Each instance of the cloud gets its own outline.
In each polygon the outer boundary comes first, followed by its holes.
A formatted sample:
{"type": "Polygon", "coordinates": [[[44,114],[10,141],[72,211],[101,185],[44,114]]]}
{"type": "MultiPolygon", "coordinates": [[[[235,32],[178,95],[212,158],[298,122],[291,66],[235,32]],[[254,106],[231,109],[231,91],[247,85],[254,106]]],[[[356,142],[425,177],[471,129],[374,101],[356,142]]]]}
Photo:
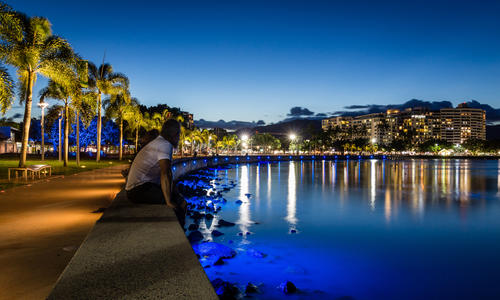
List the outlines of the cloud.
{"type": "Polygon", "coordinates": [[[326,117],[329,116],[325,113],[318,113],[314,116],[319,117],[326,117]]]}
{"type": "Polygon", "coordinates": [[[300,107],[293,107],[290,109],[290,113],[287,114],[287,116],[294,117],[307,116],[311,116],[315,113],[306,108],[300,107]]]}

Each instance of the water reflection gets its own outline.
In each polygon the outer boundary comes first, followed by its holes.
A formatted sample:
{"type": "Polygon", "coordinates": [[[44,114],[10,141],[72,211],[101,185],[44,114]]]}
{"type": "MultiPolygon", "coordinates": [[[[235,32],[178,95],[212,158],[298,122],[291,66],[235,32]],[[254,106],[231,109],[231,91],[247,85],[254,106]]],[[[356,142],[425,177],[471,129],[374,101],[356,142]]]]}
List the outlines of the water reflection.
{"type": "MultiPolygon", "coordinates": [[[[289,162],[288,179],[288,183],[287,206],[287,215],[285,219],[289,224],[289,230],[296,229],[297,218],[296,217],[296,181],[295,162],[289,162]]],[[[301,175],[302,173],[302,167],[303,163],[301,161],[301,175]]]]}
{"type": "Polygon", "coordinates": [[[239,183],[240,187],[240,192],[239,199],[244,202],[239,206],[239,219],[237,223],[239,228],[243,235],[242,243],[246,243],[246,233],[249,232],[249,228],[252,224],[250,211],[251,199],[246,198],[249,191],[249,165],[241,165],[240,169],[239,183]]]}

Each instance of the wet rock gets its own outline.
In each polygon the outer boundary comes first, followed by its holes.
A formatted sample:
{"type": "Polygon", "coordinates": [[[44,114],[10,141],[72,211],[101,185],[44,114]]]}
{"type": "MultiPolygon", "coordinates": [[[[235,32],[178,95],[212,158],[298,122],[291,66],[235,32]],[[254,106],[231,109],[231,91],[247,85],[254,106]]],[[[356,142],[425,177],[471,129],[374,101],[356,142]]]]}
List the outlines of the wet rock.
{"type": "Polygon", "coordinates": [[[244,195],[248,198],[250,198],[252,195],[253,194],[247,193],[244,195]]]}
{"type": "Polygon", "coordinates": [[[283,293],[288,294],[292,294],[297,292],[297,288],[296,287],[292,282],[288,281],[285,281],[280,284],[279,288],[283,293]]]}
{"type": "Polygon", "coordinates": [[[203,257],[208,257],[213,256],[219,258],[219,257],[224,258],[231,258],[235,256],[236,255],[236,251],[235,251],[231,248],[221,244],[214,242],[208,242],[199,244],[193,246],[193,249],[196,254],[198,254],[203,257]]]}
{"type": "Polygon", "coordinates": [[[291,234],[295,234],[297,231],[293,229],[291,230],[290,231],[291,234]]]}
{"type": "Polygon", "coordinates": [[[205,217],[207,220],[210,220],[214,218],[215,217],[211,214],[206,214],[205,217]]]}
{"type": "Polygon", "coordinates": [[[188,226],[188,230],[193,231],[198,229],[199,227],[199,225],[197,224],[191,224],[188,226]]]}
{"type": "Polygon", "coordinates": [[[229,222],[222,219],[220,219],[217,226],[222,227],[228,227],[235,226],[235,223],[229,222]]]}
{"type": "Polygon", "coordinates": [[[224,235],[225,234],[217,230],[213,230],[212,232],[212,236],[217,237],[222,236],[220,235],[224,235]]]}
{"type": "Polygon", "coordinates": [[[252,283],[250,282],[249,282],[246,287],[245,289],[245,293],[247,294],[254,293],[258,293],[259,291],[258,287],[252,283]]]}
{"type": "Polygon", "coordinates": [[[241,205],[243,202],[244,201],[238,200],[234,203],[241,205]]]}
{"type": "Polygon", "coordinates": [[[222,257],[220,257],[212,264],[215,265],[223,265],[224,263],[224,261],[222,257]]]}
{"type": "Polygon", "coordinates": [[[200,231],[196,230],[197,231],[193,231],[188,235],[188,239],[191,243],[195,243],[200,241],[204,239],[203,235],[200,231]]]}
{"type": "Polygon", "coordinates": [[[238,236],[243,236],[243,234],[244,233],[240,232],[239,231],[238,236]]]}
{"type": "Polygon", "coordinates": [[[248,249],[246,253],[247,253],[247,255],[257,258],[265,258],[267,255],[264,253],[259,251],[252,248],[250,249],[248,249]]]}
{"type": "Polygon", "coordinates": [[[199,220],[203,218],[204,216],[204,214],[202,214],[196,211],[194,211],[193,213],[192,211],[191,218],[195,220],[199,220]]]}
{"type": "Polygon", "coordinates": [[[229,282],[221,280],[219,277],[211,282],[217,295],[218,295],[221,300],[230,300],[237,299],[240,293],[240,290],[233,284],[229,282]]]}

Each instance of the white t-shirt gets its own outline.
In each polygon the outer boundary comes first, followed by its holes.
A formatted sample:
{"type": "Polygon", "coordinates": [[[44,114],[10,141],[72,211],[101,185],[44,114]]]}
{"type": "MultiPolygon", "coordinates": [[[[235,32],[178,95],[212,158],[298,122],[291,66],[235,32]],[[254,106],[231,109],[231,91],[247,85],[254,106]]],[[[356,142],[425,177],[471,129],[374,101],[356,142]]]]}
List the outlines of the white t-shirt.
{"type": "Polygon", "coordinates": [[[129,190],[144,183],[149,182],[160,184],[160,174],[161,172],[159,162],[160,160],[165,159],[172,161],[172,156],[173,148],[172,144],[165,139],[160,135],[141,149],[135,158],[130,168],[125,189],[129,190]]]}

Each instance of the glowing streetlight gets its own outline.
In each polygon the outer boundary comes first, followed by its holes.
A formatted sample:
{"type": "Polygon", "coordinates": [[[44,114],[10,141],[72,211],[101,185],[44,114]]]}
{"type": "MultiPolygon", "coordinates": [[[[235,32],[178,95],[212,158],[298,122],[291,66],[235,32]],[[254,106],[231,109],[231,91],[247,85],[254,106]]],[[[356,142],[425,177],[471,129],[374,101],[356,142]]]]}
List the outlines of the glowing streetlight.
{"type": "Polygon", "coordinates": [[[38,105],[41,109],[41,160],[44,161],[44,109],[49,105],[47,104],[49,103],[41,101],[43,102],[39,102],[38,105]]]}
{"type": "Polygon", "coordinates": [[[290,140],[294,141],[297,137],[296,135],[292,133],[292,134],[289,135],[290,140]]]}
{"type": "Polygon", "coordinates": [[[372,144],[374,144],[378,141],[377,140],[376,138],[372,138],[371,140],[372,144]]]}
{"type": "Polygon", "coordinates": [[[242,141],[247,141],[248,139],[248,135],[244,134],[246,135],[242,135],[241,138],[242,141]]]}

